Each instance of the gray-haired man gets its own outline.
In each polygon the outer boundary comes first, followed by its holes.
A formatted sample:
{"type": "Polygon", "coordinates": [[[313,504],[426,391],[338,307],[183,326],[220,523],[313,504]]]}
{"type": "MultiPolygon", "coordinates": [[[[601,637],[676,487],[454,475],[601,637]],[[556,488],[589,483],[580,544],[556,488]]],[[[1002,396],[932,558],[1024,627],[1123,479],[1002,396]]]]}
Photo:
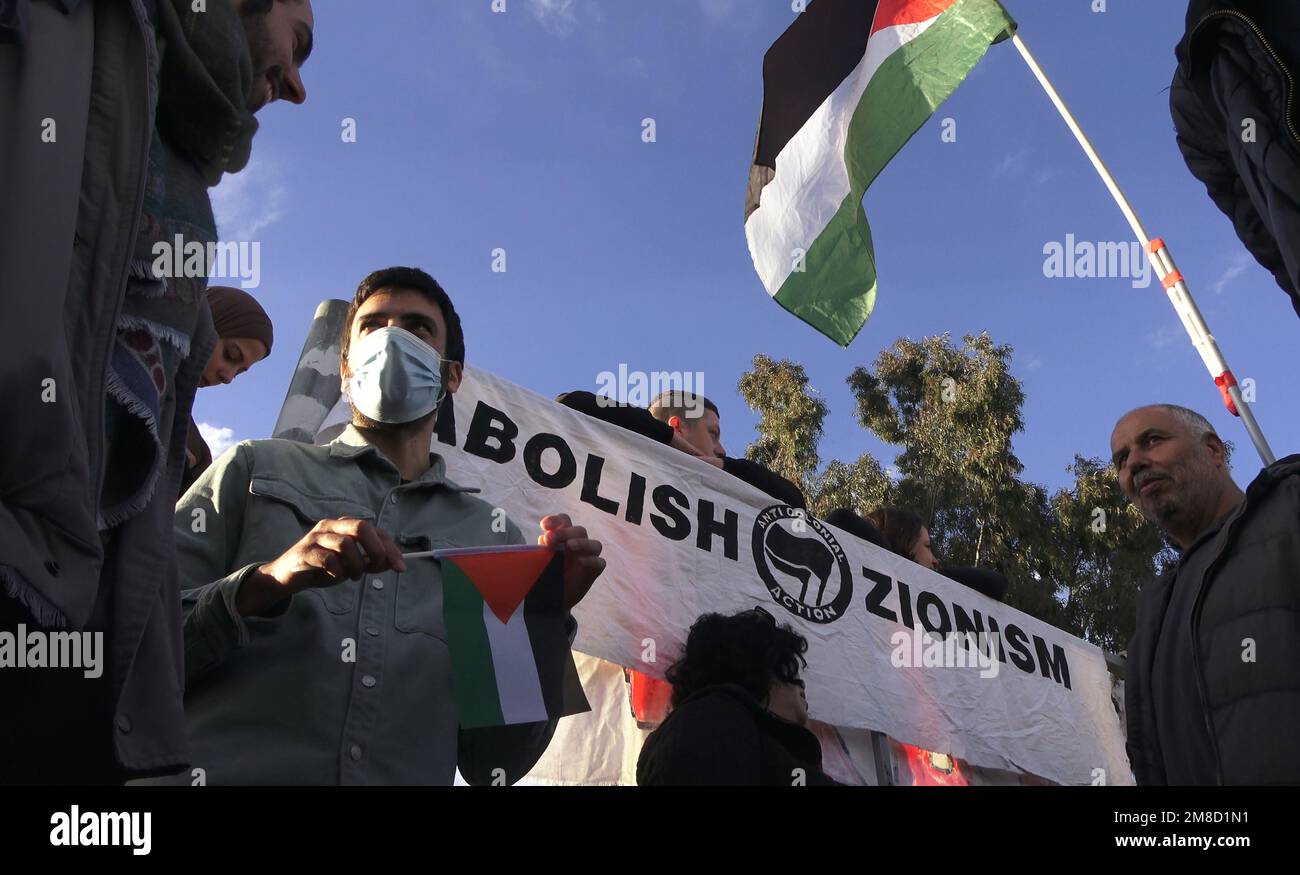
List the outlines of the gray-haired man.
{"type": "Polygon", "coordinates": [[[1261,471],[1243,494],[1229,475],[1226,446],[1206,419],[1188,408],[1162,404],[1135,409],[1120,419],[1111,436],[1112,457],[1123,491],[1147,519],[1159,527],[1181,554],[1176,564],[1140,593],[1135,633],[1129,649],[1126,694],[1129,756],[1139,784],[1264,784],[1300,782],[1300,640],[1300,455],[1289,456],[1261,471]]]}

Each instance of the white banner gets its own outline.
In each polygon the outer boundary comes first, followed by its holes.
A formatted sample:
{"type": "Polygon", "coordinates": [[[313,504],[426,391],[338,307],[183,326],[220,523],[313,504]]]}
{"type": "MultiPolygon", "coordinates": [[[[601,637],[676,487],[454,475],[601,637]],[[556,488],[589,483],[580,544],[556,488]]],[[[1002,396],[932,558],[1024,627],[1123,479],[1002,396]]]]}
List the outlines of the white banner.
{"type": "MultiPolygon", "coordinates": [[[[1095,646],[782,504],[712,466],[643,436],[600,422],[483,371],[468,368],[455,401],[456,447],[435,443],[456,483],[481,488],[481,498],[504,509],[530,538],[543,515],[564,511],[603,543],[609,568],[574,612],[580,624],[575,649],[659,677],[677,656],[691,623],[704,612],[729,613],[762,605],[809,640],[805,679],[811,716],[830,725],[878,730],[902,742],[954,755],[977,766],[1027,773],[1065,784],[1132,784],[1104,655],[1095,646]],[[975,633],[979,640],[959,639],[952,633],[975,633]]],[[[319,441],[332,439],[347,414],[341,400],[319,431],[319,441]]]]}

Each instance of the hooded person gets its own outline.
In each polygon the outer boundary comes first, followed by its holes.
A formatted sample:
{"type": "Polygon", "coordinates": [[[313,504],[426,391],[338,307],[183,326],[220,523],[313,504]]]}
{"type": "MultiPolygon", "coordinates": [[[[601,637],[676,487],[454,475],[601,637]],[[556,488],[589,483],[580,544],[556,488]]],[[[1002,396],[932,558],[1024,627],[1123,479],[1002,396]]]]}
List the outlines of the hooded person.
{"type": "MultiPolygon", "coordinates": [[[[200,380],[199,388],[231,383],[238,376],[269,355],[273,345],[273,325],[265,311],[253,296],[239,289],[227,287],[211,287],[206,294],[218,339],[200,380]]],[[[186,447],[186,467],[180,491],[182,495],[212,462],[212,453],[191,415],[186,447]]]]}
{"type": "Polygon", "coordinates": [[[0,783],[120,783],[131,776],[176,771],[188,762],[181,690],[180,612],[171,524],[195,390],[217,338],[204,296],[216,230],[208,189],[249,162],[257,111],[272,99],[306,100],[297,70],[311,48],[312,15],[310,2],[147,0],[112,2],[6,0],[0,4],[0,322],[11,329],[0,356],[0,391],[7,405],[0,436],[0,631],[47,634],[67,629],[100,636],[102,665],[88,673],[76,668],[0,672],[0,701],[22,720],[0,721],[0,749],[22,753],[0,758],[0,783]]]}

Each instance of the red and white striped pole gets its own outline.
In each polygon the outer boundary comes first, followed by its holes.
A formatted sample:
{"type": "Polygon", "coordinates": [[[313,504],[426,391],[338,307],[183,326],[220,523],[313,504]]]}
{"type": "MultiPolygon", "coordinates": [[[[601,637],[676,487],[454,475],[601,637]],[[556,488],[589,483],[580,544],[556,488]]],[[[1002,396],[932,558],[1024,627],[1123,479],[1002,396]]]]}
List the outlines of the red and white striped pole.
{"type": "Polygon", "coordinates": [[[1276,460],[1249,406],[1243,398],[1234,376],[1194,301],[1163,240],[1149,238],[1128,200],[1057,91],[1019,35],[1012,36],[1013,43],[1059,112],[1125,216],[1147,255],[1185,329],[1214,381],[1228,410],[1242,420],[1264,465],[1271,465],[1276,460]]]}

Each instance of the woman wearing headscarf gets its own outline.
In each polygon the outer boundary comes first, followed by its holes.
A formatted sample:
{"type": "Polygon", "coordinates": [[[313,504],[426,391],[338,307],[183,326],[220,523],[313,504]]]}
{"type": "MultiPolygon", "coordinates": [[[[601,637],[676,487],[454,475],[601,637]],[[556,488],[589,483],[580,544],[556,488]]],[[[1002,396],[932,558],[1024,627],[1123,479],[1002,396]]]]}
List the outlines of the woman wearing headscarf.
{"type": "MultiPolygon", "coordinates": [[[[201,377],[200,388],[229,383],[256,363],[269,356],[273,343],[273,326],[264,309],[251,295],[239,289],[227,287],[210,287],[207,296],[215,328],[220,338],[201,377]]],[[[195,422],[191,416],[187,442],[187,467],[182,478],[181,495],[212,463],[211,450],[203,439],[195,422]]]]}

